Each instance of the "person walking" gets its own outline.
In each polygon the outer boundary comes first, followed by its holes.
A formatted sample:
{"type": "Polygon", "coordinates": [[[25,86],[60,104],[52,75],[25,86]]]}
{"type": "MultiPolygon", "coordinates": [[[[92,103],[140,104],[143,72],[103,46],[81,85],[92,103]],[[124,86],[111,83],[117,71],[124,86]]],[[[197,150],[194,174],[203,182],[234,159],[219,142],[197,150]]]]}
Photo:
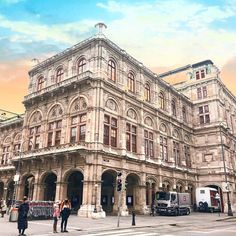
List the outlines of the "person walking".
{"type": "Polygon", "coordinates": [[[53,207],[53,233],[58,233],[57,230],[57,223],[60,216],[60,211],[59,202],[56,202],[53,207]]]}
{"type": "Polygon", "coordinates": [[[67,226],[67,222],[71,212],[71,205],[68,199],[66,199],[62,202],[61,207],[60,213],[61,215],[61,232],[68,232],[66,228],[67,226]]]}
{"type": "Polygon", "coordinates": [[[18,224],[19,236],[27,236],[24,233],[26,228],[27,230],[28,226],[28,222],[27,217],[29,209],[29,205],[27,201],[27,197],[25,195],[23,198],[23,202],[24,203],[20,204],[18,211],[18,224]]]}

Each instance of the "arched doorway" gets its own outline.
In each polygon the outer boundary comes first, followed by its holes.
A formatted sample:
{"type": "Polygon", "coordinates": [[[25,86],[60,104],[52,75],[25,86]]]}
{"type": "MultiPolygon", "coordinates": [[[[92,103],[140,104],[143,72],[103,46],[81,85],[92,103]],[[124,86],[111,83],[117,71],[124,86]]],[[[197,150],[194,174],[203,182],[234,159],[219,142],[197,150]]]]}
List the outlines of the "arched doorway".
{"type": "Polygon", "coordinates": [[[56,184],[57,178],[56,174],[52,173],[50,173],[45,177],[44,182],[44,200],[47,201],[53,201],[55,200],[56,188],[56,184]]]}
{"type": "Polygon", "coordinates": [[[150,206],[154,204],[155,200],[155,195],[156,183],[151,181],[147,181],[149,182],[146,182],[146,205],[149,205],[150,206]]]}
{"type": "Polygon", "coordinates": [[[141,197],[139,193],[140,189],[139,188],[139,177],[135,174],[129,174],[126,178],[126,204],[129,210],[129,211],[136,210],[139,204],[139,198],[141,197]]]}
{"type": "Polygon", "coordinates": [[[28,198],[28,199],[32,200],[33,198],[34,182],[34,180],[35,180],[33,175],[29,175],[31,176],[26,177],[24,184],[24,196],[27,196],[28,198]]]}
{"type": "Polygon", "coordinates": [[[1,200],[4,196],[4,183],[2,182],[0,182],[0,198],[1,200]]]}
{"type": "Polygon", "coordinates": [[[223,195],[222,189],[218,186],[216,185],[209,185],[205,186],[208,187],[216,189],[220,196],[220,211],[223,212],[224,212],[224,208],[223,195]]]}
{"type": "Polygon", "coordinates": [[[115,201],[114,196],[114,189],[116,178],[117,172],[116,172],[112,170],[107,170],[109,171],[105,171],[102,175],[102,182],[101,197],[101,201],[102,209],[108,214],[113,212],[113,206],[115,201]]]}
{"type": "Polygon", "coordinates": [[[75,212],[79,209],[82,204],[83,200],[83,180],[84,178],[82,173],[78,171],[73,171],[69,176],[67,182],[68,182],[67,193],[68,199],[71,201],[72,211],[75,212]]]}

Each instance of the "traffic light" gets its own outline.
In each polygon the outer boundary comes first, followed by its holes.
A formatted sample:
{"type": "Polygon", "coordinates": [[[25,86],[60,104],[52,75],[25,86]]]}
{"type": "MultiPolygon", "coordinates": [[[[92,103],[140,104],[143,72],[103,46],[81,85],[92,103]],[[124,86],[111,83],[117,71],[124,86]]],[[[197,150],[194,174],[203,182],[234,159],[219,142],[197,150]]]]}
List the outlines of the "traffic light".
{"type": "Polygon", "coordinates": [[[117,190],[119,193],[122,189],[122,177],[121,179],[122,173],[119,172],[117,175],[117,190]]]}

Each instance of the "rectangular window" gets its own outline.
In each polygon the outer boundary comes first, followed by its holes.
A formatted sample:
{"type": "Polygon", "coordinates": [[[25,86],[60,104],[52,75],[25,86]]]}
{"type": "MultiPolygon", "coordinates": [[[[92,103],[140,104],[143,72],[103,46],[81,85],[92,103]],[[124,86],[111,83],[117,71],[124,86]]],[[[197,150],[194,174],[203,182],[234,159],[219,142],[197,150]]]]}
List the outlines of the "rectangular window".
{"type": "Polygon", "coordinates": [[[137,130],[136,126],[130,125],[131,124],[126,124],[126,149],[129,151],[136,153],[137,151],[137,130]]]}
{"type": "Polygon", "coordinates": [[[77,140],[77,127],[71,127],[70,138],[70,143],[75,143],[77,140]]]}
{"type": "Polygon", "coordinates": [[[153,133],[146,130],[144,132],[145,151],[145,155],[149,157],[153,157],[154,156],[153,143],[153,133]]]}
{"type": "Polygon", "coordinates": [[[168,159],[167,144],[167,138],[162,136],[160,136],[160,155],[162,160],[167,161],[168,159]]]}
{"type": "Polygon", "coordinates": [[[210,123],[210,122],[209,106],[208,105],[204,105],[204,106],[199,107],[199,120],[200,124],[209,123],[210,123]]]}
{"type": "Polygon", "coordinates": [[[113,117],[107,116],[109,115],[104,115],[104,133],[103,137],[104,141],[103,141],[105,145],[111,145],[113,147],[117,147],[117,119],[113,117]]]}
{"type": "Polygon", "coordinates": [[[206,98],[207,96],[207,87],[205,85],[202,89],[203,91],[203,98],[206,98]]]}
{"type": "Polygon", "coordinates": [[[180,165],[181,164],[180,155],[180,150],[179,143],[174,141],[173,142],[173,152],[175,163],[176,165],[180,165]]]}
{"type": "Polygon", "coordinates": [[[53,139],[53,132],[49,132],[51,133],[48,133],[48,142],[47,146],[49,147],[53,145],[53,141],[52,143],[53,139]]]}
{"type": "Polygon", "coordinates": [[[28,150],[32,150],[33,148],[34,143],[32,142],[34,141],[32,136],[31,138],[30,136],[28,146],[28,150]]]}
{"type": "Polygon", "coordinates": [[[196,80],[199,80],[200,79],[200,75],[199,71],[196,71],[196,80]]]}
{"type": "Polygon", "coordinates": [[[60,131],[56,131],[55,134],[55,146],[59,146],[61,142],[61,131],[59,130],[60,131]]]}
{"type": "Polygon", "coordinates": [[[202,88],[197,88],[197,95],[198,99],[202,99],[202,88]]]}
{"type": "Polygon", "coordinates": [[[80,131],[79,136],[79,141],[84,142],[85,141],[86,129],[86,125],[84,124],[85,125],[80,125],[80,128],[79,133],[80,131]]]}
{"type": "Polygon", "coordinates": [[[205,70],[201,70],[201,78],[205,78],[205,70]]]}
{"type": "Polygon", "coordinates": [[[185,157],[186,165],[187,167],[191,167],[190,151],[190,147],[188,146],[184,146],[185,157]]]}
{"type": "Polygon", "coordinates": [[[40,135],[37,135],[35,138],[35,149],[39,149],[40,145],[40,135]]]}

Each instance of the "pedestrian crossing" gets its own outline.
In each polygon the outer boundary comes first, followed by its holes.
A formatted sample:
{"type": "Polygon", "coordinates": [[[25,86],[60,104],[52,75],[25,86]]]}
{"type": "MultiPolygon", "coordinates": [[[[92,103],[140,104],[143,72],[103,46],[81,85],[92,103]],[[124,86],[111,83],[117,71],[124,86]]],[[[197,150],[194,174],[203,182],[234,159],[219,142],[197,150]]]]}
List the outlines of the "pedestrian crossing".
{"type": "MultiPolygon", "coordinates": [[[[174,235],[166,234],[160,234],[156,232],[149,232],[144,229],[140,229],[134,228],[132,229],[115,229],[107,231],[99,232],[92,232],[80,231],[79,236],[172,236],[174,235]]],[[[78,235],[78,230],[72,229],[71,229],[67,235],[78,235]]],[[[51,233],[47,233],[49,234],[43,234],[31,235],[34,236],[50,236],[54,235],[51,233]]],[[[57,234],[58,236],[60,235],[58,234],[57,234]]],[[[64,233],[63,235],[65,235],[64,233]]]]}

